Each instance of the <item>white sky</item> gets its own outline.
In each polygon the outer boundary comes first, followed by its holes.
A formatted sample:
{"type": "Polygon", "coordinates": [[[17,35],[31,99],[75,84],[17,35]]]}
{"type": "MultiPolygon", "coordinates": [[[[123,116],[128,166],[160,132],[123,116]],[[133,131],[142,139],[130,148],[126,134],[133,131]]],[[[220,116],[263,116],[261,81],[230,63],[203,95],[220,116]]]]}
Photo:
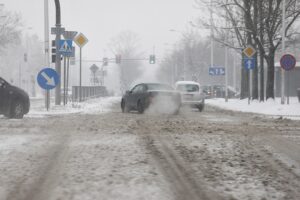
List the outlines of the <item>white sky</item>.
{"type": "MultiPolygon", "coordinates": [[[[129,30],[137,33],[140,38],[144,51],[151,53],[154,45],[155,45],[158,54],[162,54],[164,50],[169,49],[164,43],[173,43],[180,38],[180,34],[175,32],[170,32],[169,29],[175,29],[181,31],[185,30],[189,21],[196,19],[202,12],[194,8],[194,0],[61,0],[62,20],[62,25],[68,30],[78,31],[84,33],[90,41],[84,49],[84,57],[91,59],[102,59],[105,52],[109,55],[110,51],[107,45],[111,38],[115,36],[122,31],[129,30]]],[[[29,32],[38,34],[43,40],[44,36],[44,0],[0,0],[0,3],[4,3],[6,9],[20,13],[22,15],[25,26],[34,28],[29,32]]],[[[49,0],[50,22],[50,26],[54,26],[55,22],[54,16],[55,12],[54,0],[49,0]]]]}

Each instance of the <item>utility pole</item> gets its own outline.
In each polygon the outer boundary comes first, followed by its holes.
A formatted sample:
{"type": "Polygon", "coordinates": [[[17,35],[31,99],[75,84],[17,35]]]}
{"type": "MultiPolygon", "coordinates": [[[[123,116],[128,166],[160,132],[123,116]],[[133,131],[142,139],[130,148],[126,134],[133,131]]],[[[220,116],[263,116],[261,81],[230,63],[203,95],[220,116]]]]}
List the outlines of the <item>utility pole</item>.
{"type": "MultiPolygon", "coordinates": [[[[56,37],[55,42],[56,40],[56,58],[55,69],[59,76],[59,77],[61,81],[61,55],[58,50],[59,50],[59,42],[61,38],[61,13],[60,2],[59,0],[55,0],[56,12],[56,37]]],[[[60,80],[56,88],[55,89],[55,103],[56,105],[60,105],[61,103],[61,83],[60,80]]]]}
{"type": "MultiPolygon", "coordinates": [[[[49,4],[48,0],[44,0],[44,32],[45,36],[44,34],[45,45],[44,43],[45,49],[45,66],[50,67],[49,52],[49,4]]],[[[50,105],[50,92],[47,90],[45,94],[45,106],[48,112],[50,105]]]]}
{"type": "Polygon", "coordinates": [[[210,26],[211,30],[209,31],[211,31],[210,35],[211,49],[211,60],[210,62],[211,66],[209,67],[213,67],[214,65],[214,38],[213,23],[213,15],[212,11],[213,7],[212,0],[210,0],[210,26]]]}
{"type": "MultiPolygon", "coordinates": [[[[286,31],[285,23],[285,19],[286,11],[285,13],[286,4],[286,0],[283,0],[282,5],[282,55],[286,54],[285,53],[285,29],[286,31]]],[[[285,89],[285,73],[284,69],[281,69],[281,104],[285,104],[285,97],[284,93],[285,89]]]]}

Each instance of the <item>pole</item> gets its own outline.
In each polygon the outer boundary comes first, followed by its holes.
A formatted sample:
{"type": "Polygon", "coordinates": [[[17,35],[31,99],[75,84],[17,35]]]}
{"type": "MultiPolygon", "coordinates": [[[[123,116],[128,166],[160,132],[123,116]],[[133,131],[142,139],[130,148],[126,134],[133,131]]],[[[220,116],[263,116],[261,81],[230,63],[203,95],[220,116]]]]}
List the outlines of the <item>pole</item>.
{"type": "Polygon", "coordinates": [[[83,101],[82,100],[82,49],[80,46],[80,62],[79,77],[79,102],[83,101]]]}
{"type": "MultiPolygon", "coordinates": [[[[56,40],[56,58],[55,69],[58,74],[60,79],[61,79],[61,55],[58,50],[59,48],[59,42],[61,38],[61,15],[60,2],[59,0],[55,0],[56,12],[56,37],[55,42],[56,40]]],[[[60,105],[61,103],[61,82],[60,80],[56,88],[55,89],[55,103],[56,105],[60,105]]]]}
{"type": "Polygon", "coordinates": [[[69,90],[68,92],[69,84],[69,73],[70,61],[70,57],[67,57],[67,82],[66,80],[67,88],[66,86],[67,89],[66,94],[67,96],[66,101],[66,105],[68,103],[68,99],[69,93],[68,95],[69,90]]]}
{"type": "MultiPolygon", "coordinates": [[[[282,55],[286,54],[285,53],[285,31],[286,27],[285,26],[285,19],[286,11],[285,13],[286,4],[286,0],[283,0],[282,9],[282,55]]],[[[281,104],[285,104],[285,97],[284,93],[285,89],[285,73],[284,69],[281,69],[281,104]]]]}
{"type": "Polygon", "coordinates": [[[210,0],[210,19],[211,33],[210,32],[211,36],[210,34],[211,46],[211,66],[209,67],[213,67],[214,63],[214,38],[213,23],[213,15],[212,10],[213,6],[212,4],[212,0],[210,0]]]}
{"type": "Polygon", "coordinates": [[[63,104],[66,105],[66,56],[64,56],[64,67],[63,65],[64,69],[64,92],[63,95],[64,93],[63,98],[63,104]]]}
{"type": "Polygon", "coordinates": [[[229,75],[228,70],[228,48],[229,47],[225,46],[225,102],[228,102],[228,73],[229,75]]]}
{"type": "MultiPolygon", "coordinates": [[[[49,50],[49,4],[48,0],[44,0],[44,35],[45,45],[44,43],[45,49],[45,66],[50,67],[49,50]]],[[[45,93],[45,106],[48,112],[50,105],[50,94],[48,90],[46,90],[45,93]]]]}

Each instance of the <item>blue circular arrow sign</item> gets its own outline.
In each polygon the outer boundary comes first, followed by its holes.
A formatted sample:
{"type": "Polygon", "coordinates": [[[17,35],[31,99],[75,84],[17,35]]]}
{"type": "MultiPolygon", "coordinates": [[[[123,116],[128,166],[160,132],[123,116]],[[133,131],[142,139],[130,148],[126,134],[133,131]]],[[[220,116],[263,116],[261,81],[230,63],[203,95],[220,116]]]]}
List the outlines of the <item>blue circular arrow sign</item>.
{"type": "Polygon", "coordinates": [[[286,54],[282,56],[280,60],[280,64],[283,69],[287,71],[292,70],[296,65],[296,60],[294,56],[290,54],[286,54]]]}
{"type": "Polygon", "coordinates": [[[45,68],[39,72],[37,77],[37,81],[40,87],[46,90],[50,90],[55,88],[59,83],[60,82],[59,77],[59,76],[55,70],[51,68],[45,68]]]}

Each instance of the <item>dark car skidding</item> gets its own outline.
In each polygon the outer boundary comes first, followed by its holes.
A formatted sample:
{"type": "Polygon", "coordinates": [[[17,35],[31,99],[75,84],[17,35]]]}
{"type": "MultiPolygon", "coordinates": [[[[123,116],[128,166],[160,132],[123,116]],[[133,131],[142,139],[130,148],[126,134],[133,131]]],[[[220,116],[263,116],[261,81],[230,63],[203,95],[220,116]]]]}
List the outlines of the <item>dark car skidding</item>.
{"type": "Polygon", "coordinates": [[[18,119],[23,118],[24,114],[28,114],[30,105],[29,97],[27,93],[21,89],[11,85],[5,81],[5,80],[0,77],[0,114],[4,114],[6,117],[11,118],[16,118],[18,119]]]}
{"type": "Polygon", "coordinates": [[[126,94],[122,97],[121,104],[122,112],[128,112],[132,110],[136,110],[140,113],[143,113],[147,109],[151,110],[155,112],[166,112],[170,113],[177,114],[180,108],[181,104],[181,97],[180,93],[176,91],[170,86],[165,84],[153,83],[142,83],[133,87],[130,91],[126,91],[126,94]]]}

